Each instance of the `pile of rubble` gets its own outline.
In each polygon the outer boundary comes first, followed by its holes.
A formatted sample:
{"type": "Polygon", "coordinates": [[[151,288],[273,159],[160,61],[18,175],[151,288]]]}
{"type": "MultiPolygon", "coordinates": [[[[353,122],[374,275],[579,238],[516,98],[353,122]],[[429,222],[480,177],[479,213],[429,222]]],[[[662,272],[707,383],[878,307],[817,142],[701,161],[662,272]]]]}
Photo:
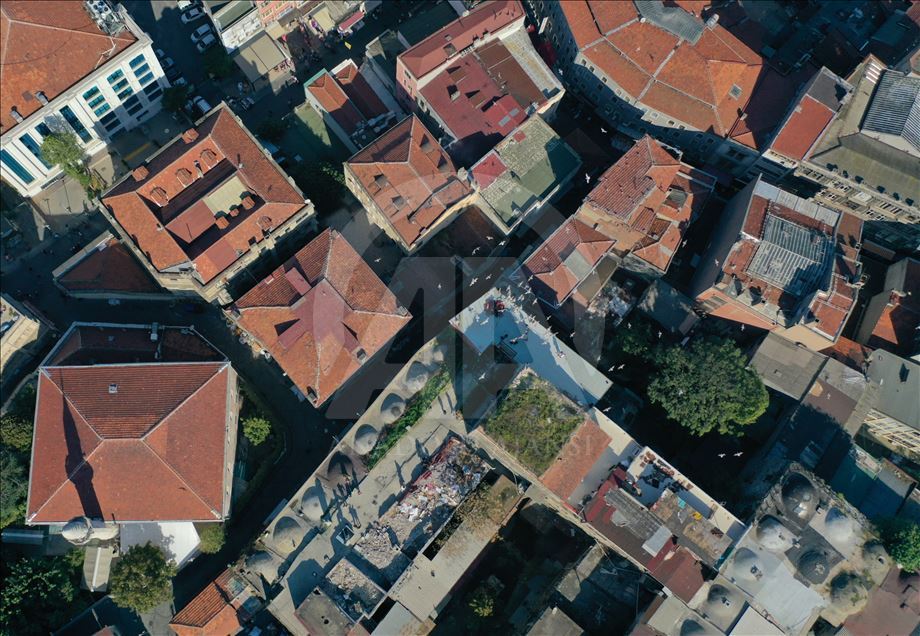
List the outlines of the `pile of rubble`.
{"type": "Polygon", "coordinates": [[[374,609],[385,594],[365,575],[355,566],[346,559],[341,559],[330,571],[325,579],[326,586],[324,590],[337,604],[341,608],[355,620],[374,609]]]}

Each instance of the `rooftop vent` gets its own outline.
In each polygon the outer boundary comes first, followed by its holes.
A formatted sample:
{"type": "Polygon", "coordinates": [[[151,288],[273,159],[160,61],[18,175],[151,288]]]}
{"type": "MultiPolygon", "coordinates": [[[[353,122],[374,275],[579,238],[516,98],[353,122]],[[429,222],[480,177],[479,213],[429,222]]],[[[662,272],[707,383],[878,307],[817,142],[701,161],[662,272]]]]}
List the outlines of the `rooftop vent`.
{"type": "Polygon", "coordinates": [[[134,169],[132,174],[135,181],[141,182],[149,176],[149,170],[145,165],[141,165],[134,169]]]}
{"type": "Polygon", "coordinates": [[[225,216],[220,216],[216,218],[216,224],[219,229],[223,230],[229,228],[229,219],[225,216]]]}
{"type": "Polygon", "coordinates": [[[242,200],[242,205],[244,209],[249,210],[253,209],[255,205],[255,201],[251,196],[247,195],[242,200]]]}
{"type": "Polygon", "coordinates": [[[191,172],[185,168],[181,168],[176,171],[176,176],[180,183],[184,186],[188,186],[193,180],[191,172]]]}
{"type": "Polygon", "coordinates": [[[114,383],[113,383],[109,385],[108,389],[108,393],[111,394],[117,394],[118,392],[118,385],[114,383]]]}
{"type": "Polygon", "coordinates": [[[729,92],[730,96],[735,99],[739,99],[742,94],[742,89],[737,84],[733,84],[729,92]]]}
{"type": "Polygon", "coordinates": [[[161,187],[157,187],[152,189],[151,193],[151,197],[156,204],[160,207],[164,207],[168,203],[169,199],[167,194],[165,190],[161,187]]]}
{"type": "Polygon", "coordinates": [[[49,101],[47,97],[44,93],[43,91],[36,91],[35,95],[39,102],[43,105],[47,105],[49,101]]]}
{"type": "Polygon", "coordinates": [[[22,116],[14,106],[10,111],[11,116],[16,122],[21,123],[24,119],[22,116]]]}
{"type": "Polygon", "coordinates": [[[191,143],[198,139],[199,135],[198,130],[191,128],[187,130],[182,134],[182,139],[187,143],[191,143]]]}

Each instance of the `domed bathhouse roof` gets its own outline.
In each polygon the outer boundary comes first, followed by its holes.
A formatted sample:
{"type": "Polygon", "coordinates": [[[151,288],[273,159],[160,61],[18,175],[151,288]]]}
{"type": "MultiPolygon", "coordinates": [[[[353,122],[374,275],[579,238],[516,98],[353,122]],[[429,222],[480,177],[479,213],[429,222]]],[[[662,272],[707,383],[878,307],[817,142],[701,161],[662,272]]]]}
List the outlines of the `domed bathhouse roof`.
{"type": "Polygon", "coordinates": [[[761,545],[772,552],[784,552],[793,546],[794,536],[792,532],[787,528],[775,517],[771,515],[766,515],[760,519],[757,525],[756,532],[756,536],[761,545]]]}
{"type": "Polygon", "coordinates": [[[294,517],[290,516],[284,516],[275,525],[272,535],[272,545],[280,554],[287,555],[291,553],[302,541],[305,535],[306,531],[302,524],[294,517]]]}
{"type": "Polygon", "coordinates": [[[377,442],[379,434],[376,428],[369,424],[363,424],[356,431],[353,444],[355,451],[361,455],[366,455],[373,449],[377,442]]]}
{"type": "Polygon", "coordinates": [[[710,586],[707,596],[707,600],[703,603],[701,608],[707,617],[714,617],[721,619],[729,620],[737,615],[743,605],[743,601],[735,591],[731,590],[720,584],[715,583],[710,586]]]}
{"type": "Polygon", "coordinates": [[[432,363],[440,364],[446,359],[447,345],[442,343],[437,345],[432,348],[430,355],[430,359],[432,363]]]}
{"type": "Polygon", "coordinates": [[[410,364],[405,377],[404,384],[406,388],[414,393],[420,391],[425,385],[431,375],[429,369],[422,363],[416,360],[410,364]]]}
{"type": "Polygon", "coordinates": [[[743,547],[738,549],[734,557],[731,570],[732,577],[742,581],[751,582],[757,581],[764,575],[763,565],[758,555],[748,548],[743,547]]]}
{"type": "Polygon", "coordinates": [[[260,576],[270,584],[274,583],[278,576],[278,564],[270,554],[264,551],[258,551],[249,556],[246,560],[246,567],[251,571],[260,576]]]}
{"type": "Polygon", "coordinates": [[[77,517],[66,524],[61,532],[62,537],[71,543],[78,544],[88,541],[91,537],[92,533],[92,528],[90,520],[86,517],[77,517]]]}
{"type": "Polygon", "coordinates": [[[687,618],[682,623],[679,632],[680,636],[705,636],[708,631],[693,618],[687,618]]]}
{"type": "Polygon", "coordinates": [[[314,486],[307,489],[302,496],[301,501],[301,513],[308,519],[314,521],[319,521],[325,512],[323,504],[323,495],[320,489],[314,486]]]}
{"type": "Polygon", "coordinates": [[[866,595],[866,591],[861,582],[859,577],[847,572],[842,572],[833,578],[830,584],[831,590],[831,600],[837,607],[845,611],[849,610],[853,610],[866,595]]]}
{"type": "Polygon", "coordinates": [[[390,393],[383,401],[381,407],[381,421],[386,424],[394,422],[405,412],[405,400],[399,395],[395,393],[390,393]]]}
{"type": "Polygon", "coordinates": [[[805,579],[813,584],[822,584],[827,577],[830,569],[827,558],[823,553],[816,550],[810,550],[801,556],[798,562],[797,567],[799,574],[805,579]]]}
{"type": "Polygon", "coordinates": [[[811,481],[801,473],[793,472],[786,479],[782,489],[782,501],[785,512],[792,517],[797,519],[804,523],[810,520],[814,514],[818,503],[818,493],[811,481]]]}
{"type": "Polygon", "coordinates": [[[842,511],[838,507],[833,507],[828,512],[825,519],[826,534],[831,541],[847,542],[853,539],[855,533],[854,522],[842,511]]]}

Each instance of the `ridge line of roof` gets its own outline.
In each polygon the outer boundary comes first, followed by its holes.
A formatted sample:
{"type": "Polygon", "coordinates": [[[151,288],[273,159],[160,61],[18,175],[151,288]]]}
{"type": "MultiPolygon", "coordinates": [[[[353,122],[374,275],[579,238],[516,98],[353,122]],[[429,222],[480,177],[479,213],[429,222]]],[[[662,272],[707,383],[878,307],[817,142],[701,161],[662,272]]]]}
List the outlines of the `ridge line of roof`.
{"type": "Polygon", "coordinates": [[[154,366],[201,365],[221,365],[230,361],[225,358],[224,360],[204,361],[162,361],[140,362],[118,363],[85,364],[79,365],[43,365],[41,369],[63,369],[96,368],[128,367],[135,368],[142,366],[154,366]]]}
{"type": "Polygon", "coordinates": [[[196,395],[215,378],[221,373],[227,369],[230,365],[229,361],[223,363],[221,368],[215,372],[193,392],[187,396],[169,412],[167,413],[143,435],[139,439],[144,442],[148,436],[161,426],[164,421],[172,415],[196,395]]]}
{"type": "MultiPolygon", "coordinates": [[[[80,463],[76,466],[45,500],[42,504],[31,516],[33,518],[39,515],[42,509],[48,505],[64,487],[67,483],[72,482],[72,478],[88,461],[97,451],[103,445],[100,443],[87,455],[82,458],[80,463]]],[[[94,434],[98,434],[93,430],[94,434]]],[[[87,424],[92,430],[92,427],[87,424]]],[[[31,491],[31,486],[29,490],[31,491]]],[[[26,512],[28,513],[28,508],[26,512]]]]}
{"type": "MultiPolygon", "coordinates": [[[[11,17],[5,9],[3,13],[11,25],[16,24],[24,25],[34,27],[66,32],[95,37],[99,37],[111,40],[116,39],[127,41],[127,39],[119,36],[121,35],[110,35],[102,32],[94,33],[91,31],[83,31],[76,28],[71,28],[63,27],[20,19],[11,17]]],[[[93,21],[89,21],[83,26],[89,26],[93,21]]],[[[9,37],[9,33],[11,29],[7,29],[7,37],[9,37]]]]}
{"type": "Polygon", "coordinates": [[[169,470],[186,487],[188,491],[204,505],[210,511],[217,514],[218,519],[222,518],[222,513],[217,513],[214,508],[202,498],[199,494],[182,476],[174,467],[161,456],[142,438],[140,437],[141,445],[145,448],[169,470]]]}

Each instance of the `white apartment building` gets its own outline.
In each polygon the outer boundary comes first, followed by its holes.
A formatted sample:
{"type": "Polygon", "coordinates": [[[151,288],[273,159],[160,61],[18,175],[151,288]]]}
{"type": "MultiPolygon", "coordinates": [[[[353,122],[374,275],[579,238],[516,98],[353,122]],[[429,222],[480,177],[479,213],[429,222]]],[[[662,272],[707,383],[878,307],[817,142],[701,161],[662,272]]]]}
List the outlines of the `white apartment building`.
{"type": "Polygon", "coordinates": [[[103,149],[114,135],[137,126],[160,110],[163,91],[169,84],[153,50],[152,41],[130,17],[121,5],[113,6],[103,0],[84,2],[43,3],[26,0],[4,0],[0,10],[0,46],[3,62],[0,119],[0,177],[24,196],[33,197],[62,176],[62,170],[42,160],[40,149],[44,137],[56,130],[70,130],[76,135],[87,155],[91,156],[103,149]]]}

